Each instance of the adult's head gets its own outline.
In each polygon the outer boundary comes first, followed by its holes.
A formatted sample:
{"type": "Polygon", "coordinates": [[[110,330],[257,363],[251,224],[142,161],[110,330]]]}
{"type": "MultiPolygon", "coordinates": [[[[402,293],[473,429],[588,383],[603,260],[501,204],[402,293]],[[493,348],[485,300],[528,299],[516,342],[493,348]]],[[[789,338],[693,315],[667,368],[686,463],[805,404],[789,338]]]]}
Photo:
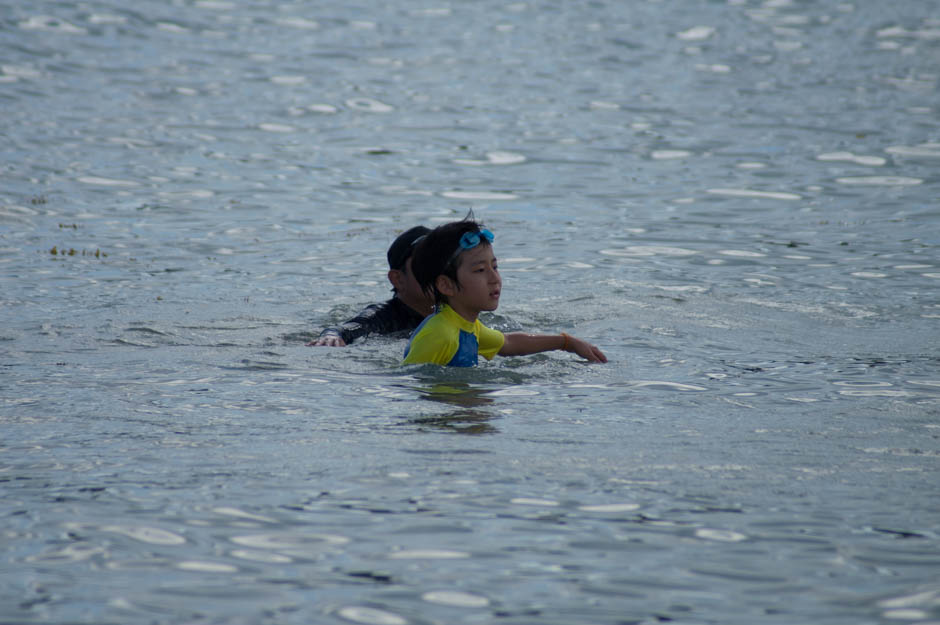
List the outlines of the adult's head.
{"type": "Polygon", "coordinates": [[[413,268],[413,255],[417,243],[432,230],[424,226],[416,226],[399,235],[390,246],[387,253],[387,258],[389,265],[388,278],[397,297],[408,306],[417,311],[429,315],[433,306],[433,299],[419,287],[415,278],[413,268]]]}
{"type": "Polygon", "coordinates": [[[416,242],[422,237],[429,233],[430,229],[424,226],[418,225],[400,234],[393,242],[389,248],[387,254],[387,258],[390,270],[403,270],[407,261],[412,256],[416,242]]]}

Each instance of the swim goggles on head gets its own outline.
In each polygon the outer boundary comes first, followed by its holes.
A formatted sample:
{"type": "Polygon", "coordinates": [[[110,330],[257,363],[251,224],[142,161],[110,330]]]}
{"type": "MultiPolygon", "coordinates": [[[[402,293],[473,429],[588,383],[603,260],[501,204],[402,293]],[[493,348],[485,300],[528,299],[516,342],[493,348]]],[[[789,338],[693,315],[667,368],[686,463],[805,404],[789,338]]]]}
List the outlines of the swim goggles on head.
{"type": "Polygon", "coordinates": [[[465,232],[460,238],[458,247],[454,252],[444,267],[451,265],[463,251],[469,250],[475,248],[481,243],[481,239],[485,239],[487,243],[492,243],[495,237],[493,233],[487,229],[483,229],[478,232],[465,232]]]}
{"type": "Polygon", "coordinates": [[[478,233],[472,232],[465,232],[462,236],[459,242],[460,248],[464,250],[474,249],[473,248],[480,244],[481,240],[481,237],[489,243],[494,242],[494,234],[487,229],[481,229],[478,233]]]}

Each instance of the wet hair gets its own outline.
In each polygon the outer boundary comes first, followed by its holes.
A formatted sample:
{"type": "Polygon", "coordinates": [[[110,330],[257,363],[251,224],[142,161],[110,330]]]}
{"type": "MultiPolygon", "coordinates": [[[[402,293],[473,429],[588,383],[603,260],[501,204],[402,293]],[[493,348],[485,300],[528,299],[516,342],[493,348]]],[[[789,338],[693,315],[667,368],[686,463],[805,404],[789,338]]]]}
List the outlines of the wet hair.
{"type": "MultiPolygon", "coordinates": [[[[463,220],[452,222],[439,226],[426,235],[417,245],[413,254],[412,271],[419,286],[425,293],[432,294],[437,305],[447,302],[446,296],[438,291],[436,284],[438,276],[447,276],[460,288],[457,272],[460,265],[462,253],[457,254],[461,238],[466,233],[479,233],[483,228],[483,224],[475,221],[472,210],[463,220]]],[[[481,244],[490,244],[484,239],[481,244]]]]}
{"type": "MultiPolygon", "coordinates": [[[[400,271],[406,274],[408,273],[407,264],[408,259],[412,257],[415,248],[417,244],[426,234],[430,232],[430,228],[420,225],[412,228],[402,233],[394,240],[387,253],[387,258],[390,269],[400,271]]],[[[392,292],[397,295],[398,291],[393,285],[392,292]]]]}
{"type": "Polygon", "coordinates": [[[418,225],[400,234],[393,242],[389,248],[387,254],[387,258],[390,269],[400,270],[404,269],[406,262],[412,255],[416,242],[422,237],[431,231],[430,229],[422,225],[418,225]]]}

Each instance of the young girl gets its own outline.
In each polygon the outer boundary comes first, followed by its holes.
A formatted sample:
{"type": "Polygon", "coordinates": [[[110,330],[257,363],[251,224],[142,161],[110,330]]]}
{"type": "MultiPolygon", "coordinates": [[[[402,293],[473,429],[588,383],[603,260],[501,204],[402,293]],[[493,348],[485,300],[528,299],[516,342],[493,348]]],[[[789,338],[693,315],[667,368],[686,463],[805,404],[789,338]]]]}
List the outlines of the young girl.
{"type": "Polygon", "coordinates": [[[478,354],[489,360],[498,354],[502,356],[524,355],[559,349],[575,353],[591,362],[607,362],[607,358],[597,347],[563,332],[558,335],[542,335],[523,333],[503,333],[485,326],[477,319],[481,311],[496,311],[501,291],[501,281],[492,245],[494,234],[474,221],[471,214],[466,219],[437,227],[417,243],[412,262],[414,276],[423,290],[434,295],[437,312],[424,320],[413,333],[402,364],[431,363],[452,366],[473,366],[477,364],[478,354]]]}

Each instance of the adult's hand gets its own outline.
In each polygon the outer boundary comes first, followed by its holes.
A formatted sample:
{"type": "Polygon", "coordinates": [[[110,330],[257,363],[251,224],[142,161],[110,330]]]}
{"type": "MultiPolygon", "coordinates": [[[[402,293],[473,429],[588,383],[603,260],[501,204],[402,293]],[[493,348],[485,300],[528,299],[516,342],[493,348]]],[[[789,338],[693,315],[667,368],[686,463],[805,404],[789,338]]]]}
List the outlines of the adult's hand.
{"type": "Polygon", "coordinates": [[[340,336],[333,334],[328,334],[318,338],[318,339],[307,344],[307,346],[321,346],[340,347],[347,346],[345,342],[340,336]]]}

